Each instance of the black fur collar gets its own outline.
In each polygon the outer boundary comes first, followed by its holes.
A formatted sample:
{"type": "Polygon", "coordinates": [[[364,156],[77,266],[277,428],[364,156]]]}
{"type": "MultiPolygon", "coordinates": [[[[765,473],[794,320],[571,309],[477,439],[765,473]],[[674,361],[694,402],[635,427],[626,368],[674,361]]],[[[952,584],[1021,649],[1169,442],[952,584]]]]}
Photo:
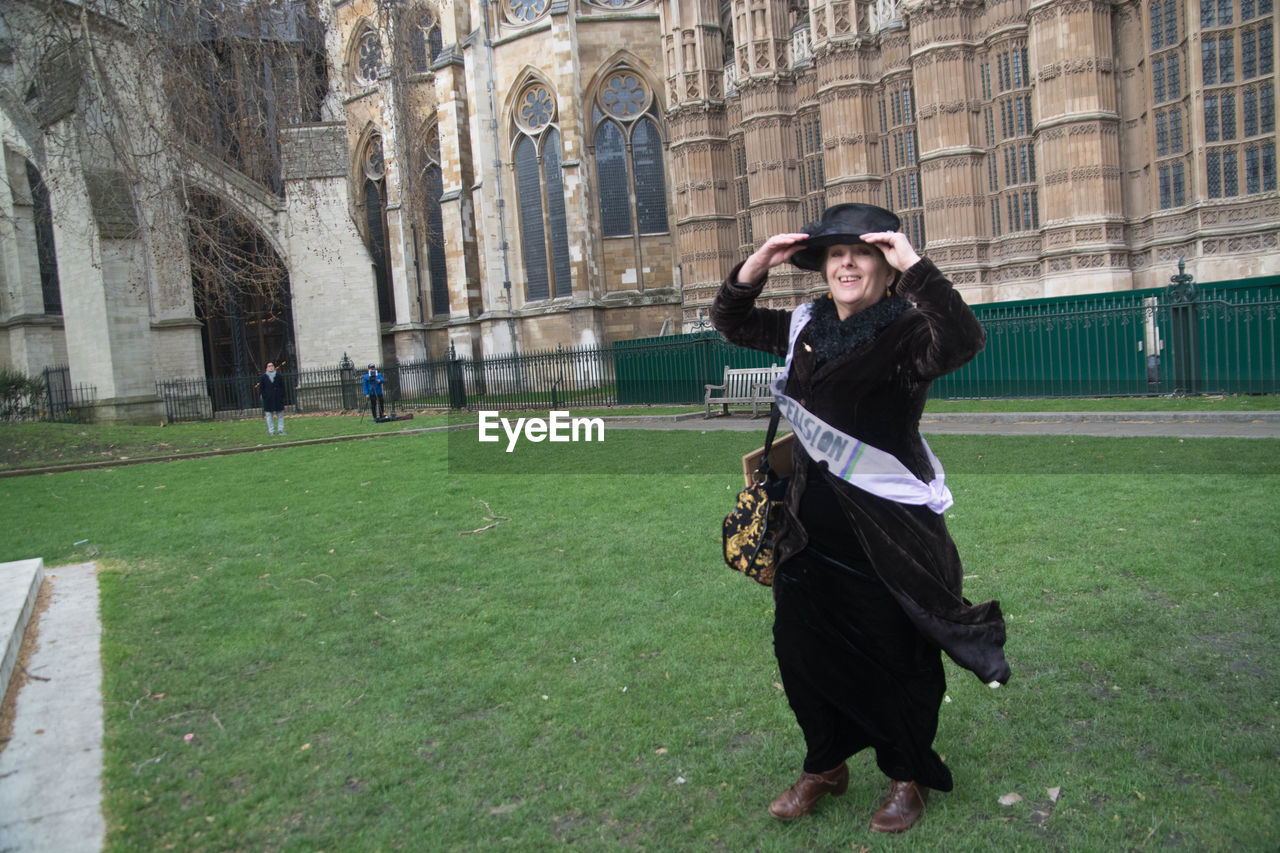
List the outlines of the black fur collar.
{"type": "Polygon", "coordinates": [[[827,295],[815,300],[811,319],[806,330],[806,336],[815,350],[816,363],[820,364],[854,349],[872,340],[912,304],[902,296],[893,295],[843,321],[839,320],[834,302],[827,295]]]}

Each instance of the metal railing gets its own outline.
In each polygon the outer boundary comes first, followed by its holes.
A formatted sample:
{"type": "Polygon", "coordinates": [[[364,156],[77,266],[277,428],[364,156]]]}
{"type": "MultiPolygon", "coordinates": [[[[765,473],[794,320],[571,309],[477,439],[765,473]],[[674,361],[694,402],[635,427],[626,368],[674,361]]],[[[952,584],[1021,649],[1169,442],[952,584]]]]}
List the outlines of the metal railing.
{"type": "Polygon", "coordinates": [[[43,370],[44,388],[44,409],[40,419],[55,422],[75,423],[86,420],[85,410],[93,406],[96,401],[96,387],[85,384],[75,384],[71,382],[69,366],[57,366],[43,370]]]}
{"type": "MultiPolygon", "coordinates": [[[[955,399],[1015,397],[1087,397],[1215,393],[1244,394],[1280,393],[1280,355],[1277,351],[1277,316],[1280,306],[1280,277],[1261,286],[1173,288],[974,306],[988,337],[985,349],[966,366],[934,383],[930,396],[955,399]]],[[[414,361],[383,368],[387,405],[445,409],[541,409],[702,403],[705,385],[720,382],[725,369],[779,364],[777,357],[731,345],[715,332],[700,333],[618,342],[608,347],[565,348],[511,355],[414,361]]],[[[158,382],[170,421],[256,415],[258,376],[158,382]]],[[[358,372],[334,367],[285,374],[287,407],[309,412],[355,410],[365,404],[358,372]]]]}
{"type": "Polygon", "coordinates": [[[1064,299],[974,306],[988,337],[985,349],[966,366],[934,383],[931,396],[952,399],[1054,397],[1091,397],[1190,394],[1280,394],[1280,355],[1277,350],[1277,314],[1280,309],[1280,290],[1275,287],[1205,287],[1180,287],[1064,299]]]}

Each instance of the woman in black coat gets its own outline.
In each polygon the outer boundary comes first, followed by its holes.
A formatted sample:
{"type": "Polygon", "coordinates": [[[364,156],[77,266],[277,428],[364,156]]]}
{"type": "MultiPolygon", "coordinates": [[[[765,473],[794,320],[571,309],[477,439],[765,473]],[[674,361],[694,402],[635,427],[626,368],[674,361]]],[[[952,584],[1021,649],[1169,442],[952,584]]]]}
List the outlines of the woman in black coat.
{"type": "Polygon", "coordinates": [[[266,369],[259,381],[259,389],[266,423],[270,434],[274,435],[277,431],[281,435],[285,435],[284,417],[285,397],[285,381],[282,375],[277,372],[275,366],[272,362],[267,362],[266,369]],[[276,422],[273,426],[273,415],[276,422]]]}
{"type": "Polygon", "coordinates": [[[712,305],[711,322],[731,342],[788,357],[787,372],[775,388],[775,398],[797,432],[783,527],[776,546],[774,649],[787,695],[806,742],[806,758],[798,781],[770,804],[770,815],[787,821],[809,813],[821,796],[843,794],[848,784],[847,758],[869,746],[890,783],[889,793],[870,823],[874,831],[903,832],[924,813],[928,789],[951,790],[951,773],[932,747],[946,684],[939,649],[995,687],[1010,677],[1002,649],[1006,633],[997,601],[972,606],[961,594],[962,567],[942,514],[952,501],[940,465],[919,434],[919,422],[931,381],[962,366],[981,350],[986,338],[974,315],[943,274],[913,249],[893,212],[872,205],[844,204],[830,208],[803,233],[776,234],[729,274],[712,305]],[[770,268],[789,261],[802,269],[824,272],[829,293],[793,312],[755,307],[770,268]]]}

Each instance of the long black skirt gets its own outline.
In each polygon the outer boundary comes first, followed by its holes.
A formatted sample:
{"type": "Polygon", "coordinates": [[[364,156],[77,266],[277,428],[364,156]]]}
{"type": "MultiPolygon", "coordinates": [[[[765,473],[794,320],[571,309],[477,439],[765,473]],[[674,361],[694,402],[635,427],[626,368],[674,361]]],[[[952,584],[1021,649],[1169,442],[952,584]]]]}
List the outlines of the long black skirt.
{"type": "Polygon", "coordinates": [[[865,747],[875,748],[877,765],[891,779],[914,782],[937,790],[950,791],[953,783],[950,772],[932,747],[946,685],[940,650],[920,635],[868,563],[843,564],[808,547],[785,562],[774,580],[775,611],[774,642],[784,689],[806,741],[805,771],[815,773],[831,770],[865,747]]]}

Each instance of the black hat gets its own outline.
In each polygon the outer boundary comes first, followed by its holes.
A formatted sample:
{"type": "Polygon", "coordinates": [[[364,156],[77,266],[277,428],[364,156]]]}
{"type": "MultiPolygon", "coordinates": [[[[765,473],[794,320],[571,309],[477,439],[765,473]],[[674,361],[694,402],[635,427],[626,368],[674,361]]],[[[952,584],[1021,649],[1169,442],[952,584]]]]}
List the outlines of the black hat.
{"type": "Polygon", "coordinates": [[[873,205],[858,203],[845,203],[826,208],[820,221],[807,224],[802,231],[810,235],[803,248],[791,257],[791,263],[804,270],[822,271],[826,255],[826,248],[832,245],[863,243],[859,236],[865,233],[900,230],[901,224],[899,217],[889,210],[873,205]]]}

